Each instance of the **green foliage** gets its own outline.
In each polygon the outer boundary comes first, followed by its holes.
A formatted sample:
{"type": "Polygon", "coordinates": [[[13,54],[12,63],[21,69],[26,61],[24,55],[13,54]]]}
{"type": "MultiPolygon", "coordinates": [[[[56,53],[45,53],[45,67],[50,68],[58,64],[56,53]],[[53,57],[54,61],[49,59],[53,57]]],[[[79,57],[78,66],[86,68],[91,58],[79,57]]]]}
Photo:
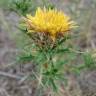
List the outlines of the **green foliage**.
{"type": "Polygon", "coordinates": [[[30,13],[35,10],[36,6],[36,4],[34,0],[11,0],[10,4],[9,5],[10,9],[14,11],[20,15],[25,15],[29,13],[30,13]]]}
{"type": "Polygon", "coordinates": [[[86,53],[82,56],[84,56],[84,61],[86,68],[95,68],[96,67],[96,63],[94,59],[95,58],[93,58],[91,53],[86,53]]]}

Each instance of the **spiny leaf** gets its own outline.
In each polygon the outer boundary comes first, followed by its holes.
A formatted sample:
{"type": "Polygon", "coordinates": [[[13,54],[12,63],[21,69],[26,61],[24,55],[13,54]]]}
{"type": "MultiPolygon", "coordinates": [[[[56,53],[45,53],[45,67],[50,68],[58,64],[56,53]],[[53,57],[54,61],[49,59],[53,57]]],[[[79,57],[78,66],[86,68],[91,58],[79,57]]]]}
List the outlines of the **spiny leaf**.
{"type": "Polygon", "coordinates": [[[31,60],[35,57],[30,54],[25,54],[18,57],[18,62],[28,62],[33,61],[31,60]]]}

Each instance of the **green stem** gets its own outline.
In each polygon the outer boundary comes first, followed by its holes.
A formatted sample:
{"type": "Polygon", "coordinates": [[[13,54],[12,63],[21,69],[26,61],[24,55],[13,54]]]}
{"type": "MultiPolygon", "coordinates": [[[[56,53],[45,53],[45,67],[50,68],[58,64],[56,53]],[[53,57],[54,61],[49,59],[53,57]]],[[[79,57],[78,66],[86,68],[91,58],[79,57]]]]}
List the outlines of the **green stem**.
{"type": "Polygon", "coordinates": [[[52,59],[53,59],[51,55],[50,56],[50,61],[52,69],[54,68],[54,64],[52,59]]]}

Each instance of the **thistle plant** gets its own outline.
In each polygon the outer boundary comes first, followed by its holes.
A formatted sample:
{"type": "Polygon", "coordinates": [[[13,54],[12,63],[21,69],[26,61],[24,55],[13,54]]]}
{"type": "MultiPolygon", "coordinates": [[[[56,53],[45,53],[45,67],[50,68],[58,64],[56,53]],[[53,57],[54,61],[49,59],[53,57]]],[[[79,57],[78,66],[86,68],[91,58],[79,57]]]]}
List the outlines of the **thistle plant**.
{"type": "Polygon", "coordinates": [[[67,80],[67,78],[66,74],[69,73],[69,74],[73,72],[78,73],[80,73],[80,70],[91,66],[92,64],[95,65],[92,56],[88,54],[86,56],[86,52],[83,52],[75,50],[73,44],[71,44],[67,41],[71,41],[70,40],[75,37],[72,35],[74,31],[77,27],[76,23],[68,16],[64,13],[62,11],[58,11],[57,9],[48,8],[48,9],[44,7],[42,10],[39,6],[39,9],[38,7],[34,16],[30,15],[32,14],[26,14],[28,15],[24,16],[21,24],[22,26],[22,31],[30,38],[31,42],[30,46],[32,46],[26,52],[28,56],[26,57],[28,61],[32,60],[35,64],[36,68],[35,78],[36,77],[38,81],[38,85],[40,85],[45,88],[50,88],[56,91],[58,91],[61,86],[66,84],[67,80]],[[83,61],[82,64],[77,64],[79,62],[75,62],[76,64],[73,64],[74,61],[79,59],[78,58],[78,56],[81,61],[83,61]],[[38,75],[38,79],[37,77],[38,75]]]}
{"type": "Polygon", "coordinates": [[[38,64],[36,65],[38,70],[39,76],[42,76],[40,81],[39,83],[44,85],[48,87],[50,85],[53,89],[57,90],[57,86],[59,82],[58,81],[59,79],[64,81],[67,79],[64,76],[65,71],[63,67],[71,60],[66,60],[71,58],[62,57],[67,53],[65,52],[69,52],[69,45],[66,45],[65,41],[66,42],[69,38],[70,40],[70,34],[72,30],[73,29],[77,27],[75,22],[71,20],[72,19],[61,11],[57,11],[57,9],[50,9],[43,8],[45,9],[38,8],[36,12],[35,16],[33,16],[29,14],[24,17],[23,22],[23,27],[25,30],[24,32],[31,38],[33,47],[35,49],[32,49],[31,53],[29,53],[33,56],[33,60],[38,64]],[[36,51],[34,52],[32,52],[32,51],[36,51]]]}

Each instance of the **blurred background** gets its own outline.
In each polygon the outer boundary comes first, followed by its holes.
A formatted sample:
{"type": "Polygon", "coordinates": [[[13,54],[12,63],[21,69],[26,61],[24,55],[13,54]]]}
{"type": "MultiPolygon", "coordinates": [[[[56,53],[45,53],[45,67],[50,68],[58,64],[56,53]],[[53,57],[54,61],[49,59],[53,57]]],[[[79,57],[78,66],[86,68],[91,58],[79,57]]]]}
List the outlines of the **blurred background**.
{"type": "MultiPolygon", "coordinates": [[[[16,3],[18,0],[0,0],[0,96],[50,96],[52,95],[47,95],[48,93],[48,91],[40,95],[38,91],[36,91],[36,85],[35,87],[36,82],[35,82],[30,79],[26,79],[29,73],[34,69],[34,65],[30,64],[27,64],[31,62],[29,62],[22,64],[16,64],[17,58],[18,60],[17,56],[19,52],[28,41],[27,37],[19,30],[18,25],[20,21],[21,17],[21,14],[25,15],[26,13],[30,13],[30,11],[33,15],[35,11],[38,6],[44,7],[43,6],[49,7],[47,6],[55,7],[59,10],[61,10],[63,11],[70,16],[71,16],[74,21],[76,21],[79,27],[79,31],[78,29],[77,32],[79,35],[79,37],[73,42],[83,50],[83,51],[94,50],[94,55],[95,57],[96,43],[96,0],[25,0],[29,2],[25,3],[25,5],[27,5],[27,7],[22,5],[21,7],[17,5],[16,7],[16,3]],[[23,79],[21,78],[24,77],[23,79]]],[[[80,76],[77,76],[75,79],[72,75],[70,78],[70,83],[69,92],[70,92],[72,96],[96,96],[96,69],[90,69],[88,70],[83,72],[82,71],[80,76]]],[[[19,0],[19,3],[21,1],[23,0],[19,0]]]]}

